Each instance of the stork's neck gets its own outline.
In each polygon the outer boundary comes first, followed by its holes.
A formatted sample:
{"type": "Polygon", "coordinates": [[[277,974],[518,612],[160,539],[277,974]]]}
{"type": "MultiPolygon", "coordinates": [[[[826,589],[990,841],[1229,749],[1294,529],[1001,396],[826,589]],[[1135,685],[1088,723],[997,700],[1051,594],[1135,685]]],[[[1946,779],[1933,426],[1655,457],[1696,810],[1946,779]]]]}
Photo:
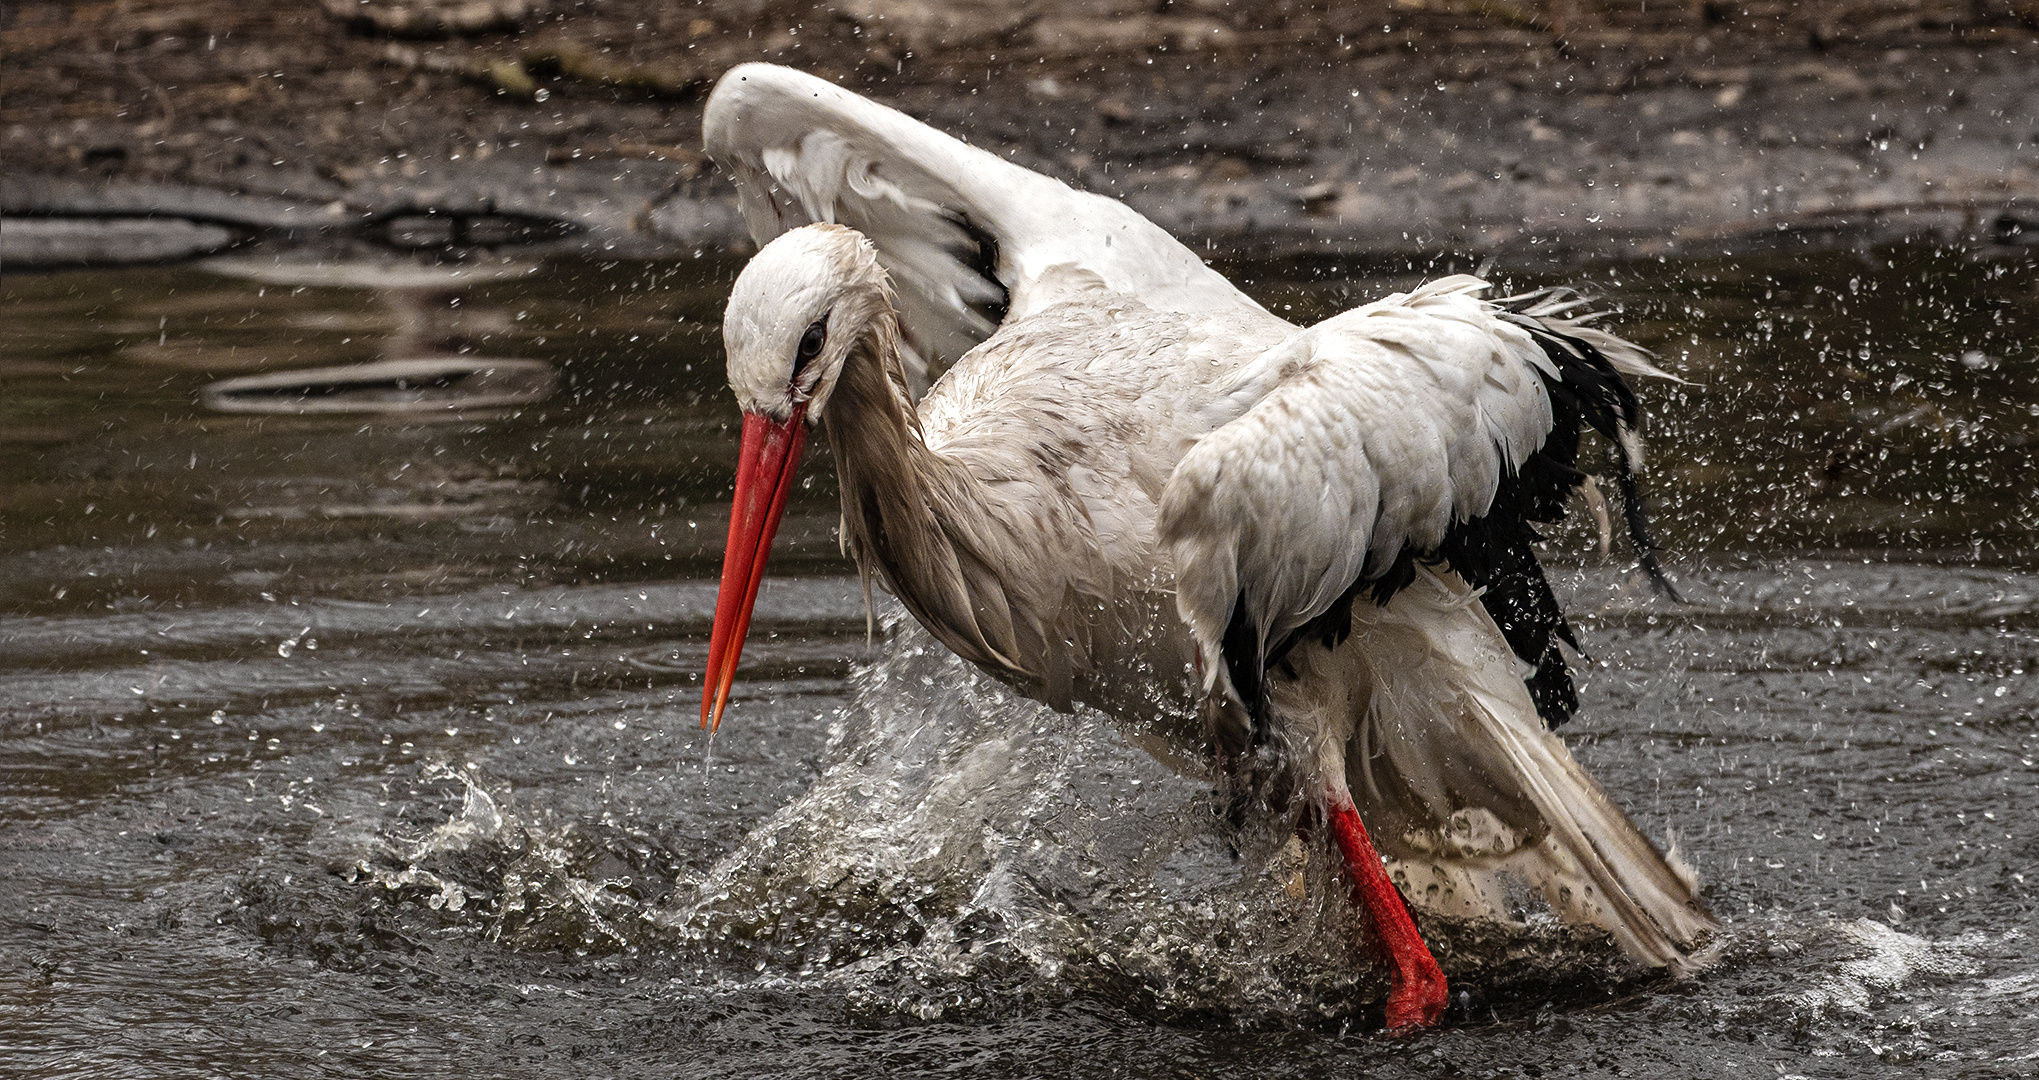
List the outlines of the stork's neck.
{"type": "Polygon", "coordinates": [[[896,320],[888,310],[875,321],[846,360],[822,417],[836,462],[841,490],[843,546],[867,576],[875,571],[920,623],[957,654],[1040,697],[1040,676],[1019,666],[1037,660],[1044,649],[1022,622],[1017,640],[1014,615],[986,619],[982,613],[1011,611],[1003,584],[968,538],[986,536],[996,529],[983,484],[960,463],[926,446],[898,352],[896,320]]]}
{"type": "Polygon", "coordinates": [[[926,447],[899,353],[896,317],[889,310],[881,314],[854,346],[831,393],[823,421],[839,473],[843,514],[843,546],[868,570],[874,559],[895,591],[914,547],[929,531],[939,531],[928,498],[930,485],[949,486],[952,465],[926,447]]]}

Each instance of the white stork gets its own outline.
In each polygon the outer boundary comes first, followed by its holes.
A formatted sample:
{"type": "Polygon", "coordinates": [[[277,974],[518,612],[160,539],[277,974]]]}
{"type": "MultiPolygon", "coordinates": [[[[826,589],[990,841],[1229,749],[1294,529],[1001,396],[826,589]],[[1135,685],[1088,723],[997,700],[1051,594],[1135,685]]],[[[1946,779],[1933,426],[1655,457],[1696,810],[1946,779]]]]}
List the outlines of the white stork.
{"type": "Polygon", "coordinates": [[[1538,887],[1563,917],[1604,927],[1637,963],[1685,972],[1715,928],[1689,872],[1673,868],[1548,732],[1577,706],[1558,642],[1577,645],[1534,556],[1532,522],[1556,520],[1583,475],[1573,466],[1583,424],[1617,441],[1631,533],[1655,577],[1634,489],[1636,401],[1620,376],[1659,374],[1635,346],[1569,318],[1561,296],[1484,301],[1480,279],[1456,275],[1299,329],[1264,310],[1153,223],[1115,200],[1075,191],[817,78],[755,63],[726,73],[705,108],[705,149],[733,179],[759,250],[734,285],[724,321],[729,377],[744,419],[733,511],[706,675],[703,726],[719,725],[777,524],[811,430],[822,429],[840,474],[843,548],[944,644],[1000,680],[1060,710],[1090,704],[1169,759],[1211,761],[1239,810],[1301,805],[1305,822],[1329,826],[1390,970],[1389,1027],[1432,1025],[1447,1004],[1446,982],[1404,903],[1463,916],[1506,911],[1497,876],[1509,872],[1538,887]]]}

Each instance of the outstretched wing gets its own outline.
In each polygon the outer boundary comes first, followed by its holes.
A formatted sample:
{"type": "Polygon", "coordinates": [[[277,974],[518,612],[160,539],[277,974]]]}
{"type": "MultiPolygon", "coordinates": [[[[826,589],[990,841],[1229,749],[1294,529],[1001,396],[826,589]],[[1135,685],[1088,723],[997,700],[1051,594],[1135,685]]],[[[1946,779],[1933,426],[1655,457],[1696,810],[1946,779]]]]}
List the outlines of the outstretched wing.
{"type": "MultiPolygon", "coordinates": [[[[1581,476],[1573,464],[1583,421],[1622,447],[1622,491],[1634,502],[1636,401],[1620,374],[1656,373],[1640,350],[1610,335],[1562,318],[1565,302],[1547,295],[1520,298],[1513,308],[1478,300],[1484,281],[1457,275],[1340,315],[1304,331],[1246,365],[1205,416],[1213,431],[1182,459],[1163,492],[1159,536],[1175,551],[1179,608],[1207,657],[1224,657],[1205,672],[1213,688],[1223,681],[1256,721],[1264,710],[1264,672],[1298,642],[1316,635],[1333,644],[1349,631],[1351,603],[1364,592],[1384,602],[1412,580],[1416,560],[1447,562],[1475,586],[1517,655],[1535,669],[1528,682],[1538,711],[1554,727],[1577,707],[1557,641],[1577,645],[1535,558],[1533,522],[1555,521],[1581,476]]],[[[1637,507],[1630,512],[1631,534],[1647,554],[1648,539],[1637,507]]]]}
{"type": "Polygon", "coordinates": [[[1074,266],[1159,310],[1189,312],[1249,311],[1267,319],[1266,312],[1164,231],[1118,201],[1072,189],[815,77],[771,64],[745,64],[725,73],[706,104],[704,149],[734,180],[747,224],[760,245],[800,224],[829,221],[853,227],[871,239],[895,285],[906,342],[925,367],[915,378],[920,385],[991,334],[1005,317],[1031,311],[1055,299],[1041,277],[1052,266],[1074,266]]]}

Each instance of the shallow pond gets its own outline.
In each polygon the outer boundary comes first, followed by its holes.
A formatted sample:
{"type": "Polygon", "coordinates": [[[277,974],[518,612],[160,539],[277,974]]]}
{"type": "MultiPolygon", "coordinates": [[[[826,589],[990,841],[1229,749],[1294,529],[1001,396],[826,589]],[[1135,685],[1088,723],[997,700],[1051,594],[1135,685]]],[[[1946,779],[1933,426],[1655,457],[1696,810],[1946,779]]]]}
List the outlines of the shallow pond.
{"type": "MultiPolygon", "coordinates": [[[[1591,656],[1567,742],[1651,836],[1675,836],[1729,930],[1720,962],[1686,983],[1639,976],[1556,927],[1442,949],[1460,995],[1442,1031],[1404,1040],[1377,1035],[1379,983],[1343,929],[1350,917],[1317,860],[1298,891],[1232,855],[1199,783],[1168,773],[1089,714],[1063,718],[1012,698],[896,622],[869,647],[858,587],[834,549],[831,466],[819,453],[780,540],[727,729],[711,746],[694,724],[735,443],[715,321],[735,265],[554,263],[411,292],[225,266],[4,277],[0,297],[0,1072],[48,1077],[765,1076],[2027,1076],[2039,1071],[2039,496],[2039,266],[1899,248],[1762,260],[1602,265],[1573,273],[1687,384],[1651,386],[1651,501],[1687,605],[1654,600],[1580,512],[1547,552],[1591,656]],[[420,352],[549,361],[557,387],[539,403],[438,413],[224,413],[199,406],[207,385],[249,373],[355,364],[420,352]]],[[[1229,268],[1275,310],[1304,321],[1458,265],[1299,264],[1229,268]]]]}

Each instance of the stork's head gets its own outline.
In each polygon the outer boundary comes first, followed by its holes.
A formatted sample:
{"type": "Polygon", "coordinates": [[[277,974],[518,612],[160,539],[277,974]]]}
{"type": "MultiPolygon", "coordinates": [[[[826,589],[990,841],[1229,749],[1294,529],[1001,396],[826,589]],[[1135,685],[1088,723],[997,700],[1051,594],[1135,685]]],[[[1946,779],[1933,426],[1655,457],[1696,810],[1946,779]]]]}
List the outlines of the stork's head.
{"type": "Polygon", "coordinates": [[[704,685],[702,724],[711,729],[719,725],[759,589],[766,560],[811,427],[820,420],[848,358],[867,337],[884,334],[894,318],[887,280],[869,241],[851,228],[819,223],[793,230],[768,243],[746,266],[733,287],[723,324],[729,379],[743,413],[743,434],[730,527],[704,685]]]}
{"type": "Polygon", "coordinates": [[[723,324],[730,384],[744,413],[784,424],[800,411],[809,427],[819,420],[847,358],[856,342],[891,312],[888,284],[870,242],[857,231],[834,224],[815,224],[792,230],[771,241],[746,265],[732,289],[723,324]]]}

